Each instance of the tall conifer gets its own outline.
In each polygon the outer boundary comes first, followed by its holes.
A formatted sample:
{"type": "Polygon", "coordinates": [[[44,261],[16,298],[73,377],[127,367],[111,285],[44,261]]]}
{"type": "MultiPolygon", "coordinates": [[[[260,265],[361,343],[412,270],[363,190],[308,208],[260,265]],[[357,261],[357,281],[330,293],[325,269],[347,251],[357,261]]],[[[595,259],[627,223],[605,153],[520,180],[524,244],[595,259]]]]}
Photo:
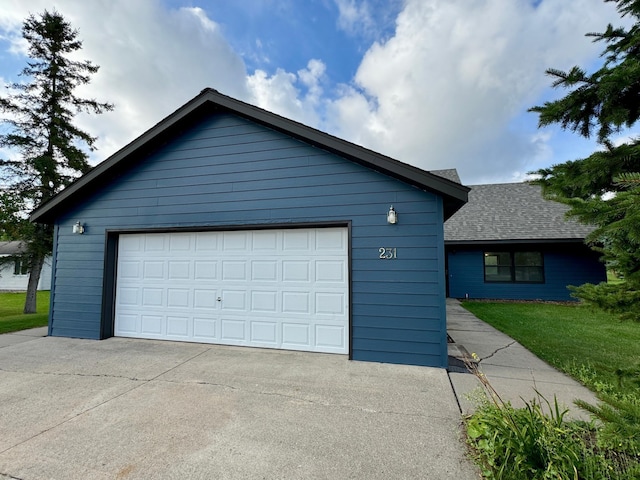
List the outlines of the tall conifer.
{"type": "Polygon", "coordinates": [[[0,159],[0,201],[4,214],[0,219],[0,232],[5,238],[21,240],[26,248],[22,260],[28,262],[30,274],[24,313],[36,313],[36,291],[45,257],[52,252],[52,226],[30,224],[27,219],[28,213],[53,197],[76,178],[90,169],[87,154],[82,147],[94,150],[95,138],[74,124],[74,115],[81,112],[100,114],[114,108],[111,104],[77,97],[74,93],[75,89],[90,82],[90,76],[100,68],[89,61],[76,61],[69,57],[83,47],[77,33],[59,12],[45,10],[42,14],[29,16],[23,24],[22,35],[29,45],[27,66],[21,72],[22,81],[8,85],[8,93],[0,98],[0,110],[4,115],[2,122],[5,128],[0,131],[0,146],[13,153],[8,159],[0,159]]]}

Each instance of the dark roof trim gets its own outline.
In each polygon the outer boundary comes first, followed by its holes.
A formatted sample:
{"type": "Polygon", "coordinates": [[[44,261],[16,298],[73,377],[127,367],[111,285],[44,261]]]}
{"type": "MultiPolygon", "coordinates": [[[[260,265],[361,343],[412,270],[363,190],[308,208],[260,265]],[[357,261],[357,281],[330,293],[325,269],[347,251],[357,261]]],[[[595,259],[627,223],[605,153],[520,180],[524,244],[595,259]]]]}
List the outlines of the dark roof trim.
{"type": "Polygon", "coordinates": [[[582,238],[570,238],[548,239],[518,239],[496,240],[472,240],[450,241],[445,240],[444,244],[448,246],[465,245],[497,245],[520,244],[546,244],[569,243],[574,243],[585,244],[584,239],[582,238]]]}
{"type": "Polygon", "coordinates": [[[445,221],[467,202],[469,188],[428,172],[286,118],[224,95],[208,87],[194,98],[120,150],[91,170],[49,201],[38,208],[31,214],[30,220],[36,222],[51,223],[69,207],[79,204],[78,198],[91,193],[112,180],[132,163],[124,160],[141,159],[167,142],[168,138],[180,133],[205,115],[218,111],[228,111],[289,135],[417,187],[443,196],[445,221]]]}

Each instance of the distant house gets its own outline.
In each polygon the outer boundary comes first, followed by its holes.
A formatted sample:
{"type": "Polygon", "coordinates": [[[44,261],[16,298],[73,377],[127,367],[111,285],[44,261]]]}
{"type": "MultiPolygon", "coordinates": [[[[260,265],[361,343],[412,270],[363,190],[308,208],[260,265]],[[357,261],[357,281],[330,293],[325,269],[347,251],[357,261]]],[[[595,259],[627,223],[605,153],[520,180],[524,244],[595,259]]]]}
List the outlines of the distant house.
{"type": "MultiPolygon", "coordinates": [[[[605,267],[596,253],[585,245],[584,240],[593,228],[565,218],[568,206],[542,198],[540,186],[523,183],[472,185],[468,203],[444,223],[448,296],[457,298],[532,299],[560,301],[572,299],[567,286],[606,281],[605,267]]],[[[455,180],[450,171],[433,173],[455,180]]]]}
{"type": "MultiPolygon", "coordinates": [[[[17,241],[0,241],[0,257],[15,257],[6,262],[0,263],[0,291],[23,291],[27,289],[29,274],[28,266],[16,255],[23,253],[24,248],[21,242],[17,241]]],[[[38,290],[49,290],[51,281],[51,258],[49,257],[45,261],[38,286],[38,290]]]]}

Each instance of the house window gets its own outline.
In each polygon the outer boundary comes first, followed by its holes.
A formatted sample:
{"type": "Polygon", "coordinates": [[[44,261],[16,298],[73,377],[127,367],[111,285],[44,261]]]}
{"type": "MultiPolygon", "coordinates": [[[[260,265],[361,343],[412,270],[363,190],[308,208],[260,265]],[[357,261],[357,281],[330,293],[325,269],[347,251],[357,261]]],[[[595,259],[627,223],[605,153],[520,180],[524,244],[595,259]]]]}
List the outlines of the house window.
{"type": "Polygon", "coordinates": [[[26,275],[29,273],[29,269],[28,262],[25,261],[21,259],[15,259],[14,266],[14,275],[26,275]]]}
{"type": "Polygon", "coordinates": [[[544,275],[543,256],[541,252],[484,252],[484,274],[485,282],[493,282],[538,283],[544,283],[544,275]]]}

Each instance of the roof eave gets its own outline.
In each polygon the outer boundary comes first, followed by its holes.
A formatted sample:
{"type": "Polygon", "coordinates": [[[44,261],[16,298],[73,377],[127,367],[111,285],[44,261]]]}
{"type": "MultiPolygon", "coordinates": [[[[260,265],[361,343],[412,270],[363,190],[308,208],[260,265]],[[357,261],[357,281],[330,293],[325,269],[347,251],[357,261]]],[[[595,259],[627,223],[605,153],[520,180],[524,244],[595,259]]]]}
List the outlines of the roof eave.
{"type": "Polygon", "coordinates": [[[547,238],[537,239],[533,238],[525,239],[490,239],[468,240],[449,240],[445,239],[445,245],[487,245],[522,244],[537,244],[544,243],[542,244],[561,243],[584,243],[585,237],[581,238],[547,238]]]}
{"type": "Polygon", "coordinates": [[[189,119],[199,119],[198,112],[209,112],[224,109],[329,151],[424,190],[443,195],[444,219],[448,219],[468,201],[469,188],[347,141],[262,109],[224,95],[212,89],[205,89],[201,93],[70,185],[66,189],[32,212],[30,218],[31,222],[53,223],[70,198],[83,192],[101,177],[110,172],[117,173],[122,161],[131,156],[138,157],[160,145],[167,132],[180,129],[185,123],[190,124],[189,119]]]}

